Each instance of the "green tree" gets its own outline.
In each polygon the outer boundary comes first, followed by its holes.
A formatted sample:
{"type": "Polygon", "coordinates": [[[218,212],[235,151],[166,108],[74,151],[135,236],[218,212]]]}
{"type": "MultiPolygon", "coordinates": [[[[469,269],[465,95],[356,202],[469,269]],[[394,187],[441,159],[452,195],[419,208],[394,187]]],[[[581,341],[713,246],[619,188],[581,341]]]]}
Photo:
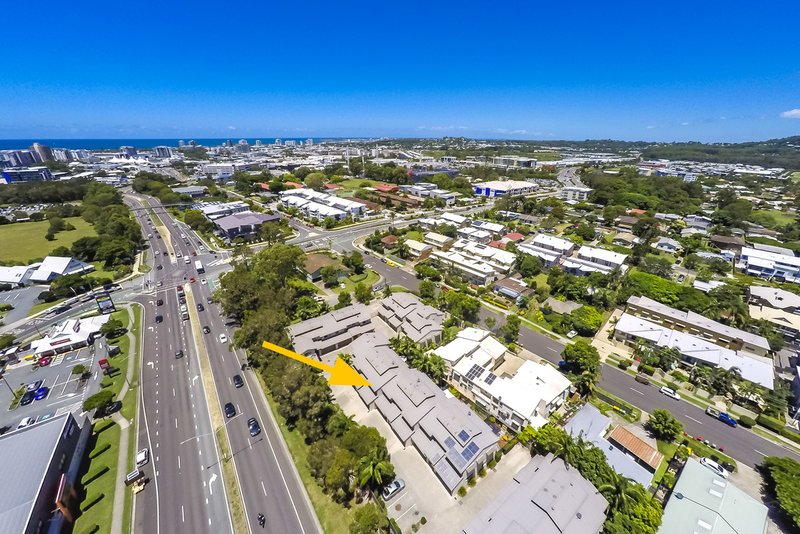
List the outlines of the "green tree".
{"type": "Polygon", "coordinates": [[[367,285],[363,283],[357,283],[354,289],[354,295],[357,301],[365,304],[370,302],[373,294],[371,288],[367,285]]]}
{"type": "Polygon", "coordinates": [[[204,216],[202,212],[198,210],[191,209],[184,212],[184,216],[183,219],[185,223],[195,230],[205,231],[209,231],[213,228],[213,224],[204,216]]]}
{"type": "Polygon", "coordinates": [[[104,407],[112,401],[114,397],[114,393],[112,391],[105,389],[85,399],[82,407],[83,411],[87,412],[95,409],[104,407]]]}
{"type": "Polygon", "coordinates": [[[123,329],[123,325],[121,321],[115,318],[110,318],[106,323],[101,326],[99,330],[102,335],[109,339],[117,338],[121,334],[123,329]]]}
{"type": "Polygon", "coordinates": [[[355,250],[349,255],[349,261],[346,266],[350,267],[357,274],[361,274],[364,272],[365,268],[364,260],[362,255],[359,251],[355,250]]]}
{"type": "Polygon", "coordinates": [[[579,387],[586,393],[600,377],[600,359],[597,349],[582,339],[574,343],[569,344],[565,347],[562,353],[565,363],[566,369],[579,387]]]}
{"type": "Polygon", "coordinates": [[[767,489],[770,495],[776,498],[780,507],[791,520],[795,529],[800,528],[800,463],[791,458],[785,457],[765,457],[762,464],[764,469],[767,489]]]}
{"type": "Polygon", "coordinates": [[[348,306],[352,303],[352,297],[349,291],[342,291],[338,296],[338,301],[336,307],[338,309],[348,306]]]}
{"type": "Polygon", "coordinates": [[[284,241],[288,234],[288,231],[282,222],[265,222],[259,229],[259,239],[265,242],[269,245],[284,241]]]}
{"type": "Polygon", "coordinates": [[[665,279],[671,279],[672,275],[672,262],[665,258],[655,255],[648,255],[643,258],[637,268],[642,272],[643,272],[655,275],[665,279]]]}
{"type": "Polygon", "coordinates": [[[389,520],[376,504],[372,503],[367,503],[357,507],[353,515],[353,520],[349,528],[351,534],[386,534],[389,530],[389,520]]]}
{"type": "Polygon", "coordinates": [[[325,174],[320,172],[312,172],[306,176],[304,182],[306,186],[311,189],[318,190],[322,189],[326,178],[325,174]]]}
{"type": "Polygon", "coordinates": [[[622,512],[626,512],[640,495],[639,494],[641,486],[630,481],[630,479],[616,472],[612,471],[612,477],[610,482],[599,487],[598,490],[609,502],[609,508],[612,513],[622,512]]]}
{"type": "Polygon", "coordinates": [[[570,318],[573,326],[578,333],[585,336],[593,336],[600,328],[602,324],[602,315],[597,309],[592,306],[584,305],[570,313],[570,318]]]}
{"type": "Polygon", "coordinates": [[[517,341],[519,334],[521,321],[519,316],[515,314],[512,314],[507,317],[506,322],[503,328],[503,336],[504,340],[508,343],[514,343],[517,341]]]}
{"type": "Polygon", "coordinates": [[[419,293],[421,298],[424,299],[431,300],[435,298],[435,290],[436,286],[435,283],[429,280],[422,280],[419,284],[419,293]]]}
{"type": "Polygon", "coordinates": [[[533,255],[522,253],[517,253],[516,265],[518,270],[524,278],[531,278],[541,273],[543,266],[541,259],[533,255]]]}
{"type": "Polygon", "coordinates": [[[655,435],[657,439],[661,439],[668,442],[674,441],[683,431],[683,427],[682,423],[672,416],[668,410],[660,409],[655,409],[650,415],[647,422],[648,429],[655,435]]]}
{"type": "Polygon", "coordinates": [[[385,449],[375,447],[368,454],[360,459],[358,465],[358,477],[357,479],[359,487],[367,490],[370,495],[394,477],[394,470],[385,449]]]}
{"type": "Polygon", "coordinates": [[[321,278],[325,287],[334,287],[338,284],[339,274],[338,269],[334,266],[324,266],[320,271],[321,278]]]}

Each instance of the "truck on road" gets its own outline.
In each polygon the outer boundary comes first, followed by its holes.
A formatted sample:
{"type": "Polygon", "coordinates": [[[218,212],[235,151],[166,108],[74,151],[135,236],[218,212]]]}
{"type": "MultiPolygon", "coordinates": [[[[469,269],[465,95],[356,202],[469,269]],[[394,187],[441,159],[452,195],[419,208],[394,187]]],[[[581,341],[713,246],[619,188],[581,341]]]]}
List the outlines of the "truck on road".
{"type": "Polygon", "coordinates": [[[706,414],[727,424],[732,427],[736,427],[737,423],[735,419],[725,412],[721,412],[715,408],[709,407],[705,409],[706,414]]]}

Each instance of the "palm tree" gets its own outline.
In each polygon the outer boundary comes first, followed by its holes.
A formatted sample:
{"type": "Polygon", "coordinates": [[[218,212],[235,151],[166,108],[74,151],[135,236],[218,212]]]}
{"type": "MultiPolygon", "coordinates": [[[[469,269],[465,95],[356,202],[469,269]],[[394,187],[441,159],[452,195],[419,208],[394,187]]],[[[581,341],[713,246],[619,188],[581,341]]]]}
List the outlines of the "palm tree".
{"type": "Polygon", "coordinates": [[[720,367],[714,369],[712,377],[712,386],[718,394],[726,395],[731,394],[734,390],[734,385],[741,380],[741,372],[739,368],[733,367],[726,369],[720,367]]]}
{"type": "Polygon", "coordinates": [[[572,439],[570,435],[565,432],[564,431],[554,443],[552,452],[553,454],[553,460],[559,458],[563,460],[567,468],[572,465],[576,458],[578,452],[576,444],[572,439]]]}
{"type": "Polygon", "coordinates": [[[611,513],[626,511],[633,500],[640,495],[641,491],[639,486],[633,483],[628,478],[611,470],[611,482],[602,485],[597,489],[609,501],[609,508],[611,513]]]}
{"type": "Polygon", "coordinates": [[[690,372],[690,378],[693,383],[698,386],[703,385],[710,385],[711,379],[712,369],[706,365],[698,364],[693,366],[690,372]]]}
{"type": "Polygon", "coordinates": [[[581,395],[588,396],[592,394],[595,390],[597,381],[599,377],[599,373],[591,370],[587,370],[575,376],[574,384],[576,388],[581,395]]]}
{"type": "Polygon", "coordinates": [[[358,486],[366,490],[370,496],[376,489],[380,487],[394,475],[393,467],[386,454],[385,449],[373,448],[368,455],[361,458],[358,465],[358,486]]]}

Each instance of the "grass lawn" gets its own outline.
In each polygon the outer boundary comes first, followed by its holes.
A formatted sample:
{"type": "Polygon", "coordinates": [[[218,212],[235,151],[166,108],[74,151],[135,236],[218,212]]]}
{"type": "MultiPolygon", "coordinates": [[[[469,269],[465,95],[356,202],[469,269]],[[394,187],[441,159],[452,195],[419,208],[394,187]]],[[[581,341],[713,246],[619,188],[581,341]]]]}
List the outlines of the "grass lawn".
{"type": "Polygon", "coordinates": [[[547,291],[549,291],[549,286],[547,283],[548,275],[545,273],[540,273],[533,278],[536,283],[536,288],[542,288],[547,291]]]}
{"type": "Polygon", "coordinates": [[[374,270],[366,270],[362,275],[351,275],[350,277],[340,280],[340,283],[345,283],[345,288],[343,289],[338,285],[334,290],[338,292],[347,291],[353,294],[355,287],[358,283],[363,283],[367,285],[371,288],[381,278],[374,270]]]}
{"type": "Polygon", "coordinates": [[[423,242],[424,238],[424,236],[423,232],[417,231],[409,231],[406,235],[407,238],[421,242],[423,242]]]}
{"type": "Polygon", "coordinates": [[[0,226],[0,241],[3,245],[3,261],[27,264],[37,258],[43,258],[56,248],[62,246],[69,248],[77,240],[84,237],[97,235],[92,225],[79,217],[71,217],[64,220],[75,226],[75,230],[56,232],[54,241],[48,241],[44,238],[50,225],[48,221],[26,222],[16,223],[0,226]]]}
{"type": "Polygon", "coordinates": [[[800,181],[800,171],[798,171],[791,174],[791,180],[794,181],[800,181]]]}
{"type": "Polygon", "coordinates": [[[97,279],[107,278],[113,280],[115,277],[115,270],[106,270],[104,262],[100,261],[93,262],[91,264],[95,266],[95,270],[87,276],[97,279]]]}
{"type": "Polygon", "coordinates": [[[312,504],[321,524],[323,531],[327,534],[348,534],[354,511],[336,503],[323,492],[322,488],[318,485],[310,472],[308,461],[308,448],[302,435],[295,431],[288,429],[283,418],[278,413],[277,407],[269,394],[266,396],[284,439],[293,458],[301,479],[307,491],[312,504]]]}
{"type": "Polygon", "coordinates": [[[674,455],[678,447],[676,444],[658,440],[657,445],[658,450],[665,456],[655,473],[652,481],[652,485],[657,485],[661,480],[669,465],[669,462],[674,455]]]}
{"type": "Polygon", "coordinates": [[[752,215],[754,216],[753,220],[758,223],[768,227],[778,227],[793,223],[795,221],[795,217],[791,213],[777,210],[753,210],[752,215]],[[764,224],[770,218],[774,219],[774,224],[764,224]],[[762,220],[762,216],[765,220],[762,220]]]}
{"type": "Polygon", "coordinates": [[[362,184],[369,183],[370,188],[383,182],[359,178],[351,178],[338,183],[338,185],[345,189],[349,189],[354,190],[362,187],[362,184]]]}
{"type": "MultiPolygon", "coordinates": [[[[80,483],[86,494],[80,495],[82,514],[76,519],[72,531],[77,534],[91,533],[105,533],[110,532],[112,517],[120,434],[120,427],[111,421],[104,421],[97,425],[90,440],[88,449],[89,453],[85,463],[83,474],[80,483]],[[84,511],[83,509],[99,497],[101,499],[84,511]]],[[[126,489],[120,488],[121,492],[126,489]]]]}

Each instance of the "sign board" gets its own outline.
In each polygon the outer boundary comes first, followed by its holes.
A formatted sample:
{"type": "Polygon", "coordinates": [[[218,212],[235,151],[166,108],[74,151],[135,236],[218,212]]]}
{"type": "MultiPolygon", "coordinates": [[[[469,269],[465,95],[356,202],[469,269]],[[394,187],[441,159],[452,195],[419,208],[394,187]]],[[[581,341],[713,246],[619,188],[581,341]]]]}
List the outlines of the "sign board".
{"type": "Polygon", "coordinates": [[[134,470],[126,475],[125,485],[128,486],[141,479],[144,478],[144,473],[138,469],[134,470]]]}
{"type": "Polygon", "coordinates": [[[98,360],[98,364],[104,371],[109,369],[110,365],[107,359],[103,358],[103,359],[98,360]]]}
{"type": "Polygon", "coordinates": [[[105,314],[109,314],[115,312],[116,310],[115,306],[111,297],[108,292],[102,292],[95,295],[95,300],[99,309],[100,313],[105,314]]]}

